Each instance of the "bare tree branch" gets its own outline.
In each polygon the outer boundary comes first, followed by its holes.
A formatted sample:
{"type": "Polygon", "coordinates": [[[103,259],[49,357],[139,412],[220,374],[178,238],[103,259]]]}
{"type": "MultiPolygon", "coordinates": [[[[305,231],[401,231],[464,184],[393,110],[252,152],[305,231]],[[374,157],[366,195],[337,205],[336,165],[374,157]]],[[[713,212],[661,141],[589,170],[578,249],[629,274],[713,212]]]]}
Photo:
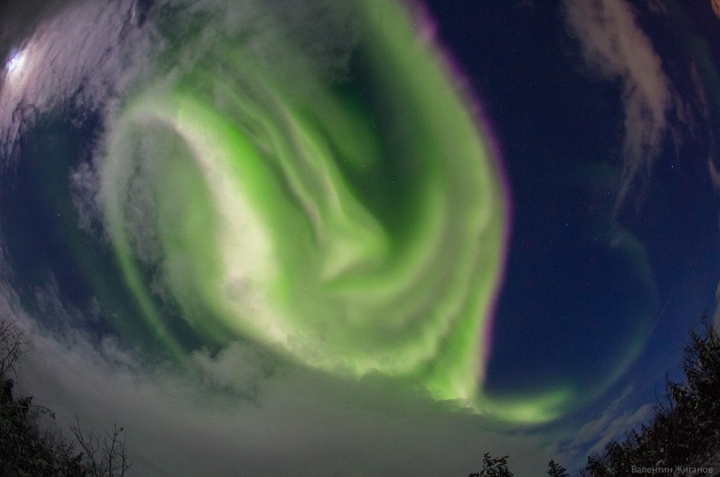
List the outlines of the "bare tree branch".
{"type": "Polygon", "coordinates": [[[83,450],[92,477],[124,477],[130,466],[126,451],[125,437],[120,435],[124,431],[123,427],[118,428],[117,424],[115,424],[112,431],[108,431],[101,442],[99,437],[93,436],[92,432],[88,432],[86,436],[81,429],[79,421],[76,417],[76,425],[72,426],[71,430],[83,450]]]}
{"type": "Polygon", "coordinates": [[[19,364],[26,347],[27,342],[24,336],[24,331],[13,321],[7,318],[0,318],[0,377],[9,379],[11,375],[17,377],[19,370],[19,364]]]}

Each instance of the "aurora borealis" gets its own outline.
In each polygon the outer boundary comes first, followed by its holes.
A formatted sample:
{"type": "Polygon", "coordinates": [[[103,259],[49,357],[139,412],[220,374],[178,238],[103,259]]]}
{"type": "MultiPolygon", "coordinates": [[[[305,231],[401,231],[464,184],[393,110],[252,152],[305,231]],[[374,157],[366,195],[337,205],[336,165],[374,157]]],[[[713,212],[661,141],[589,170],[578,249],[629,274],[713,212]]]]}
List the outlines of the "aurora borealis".
{"type": "Polygon", "coordinates": [[[437,398],[473,401],[483,365],[482,333],[500,274],[503,257],[504,199],[497,168],[471,113],[431,44],[420,42],[407,12],[389,3],[356,5],[361,41],[358,47],[364,81],[331,90],[298,63],[292,84],[252,57],[234,57],[235,45],[215,45],[195,67],[169,87],[158,86],[129,100],[111,133],[101,175],[104,212],[119,262],[148,322],[174,354],[182,354],[148,291],[151,278],[163,284],[185,320],[204,338],[223,344],[232,335],[251,338],[312,367],[359,377],[371,371],[394,376],[417,376],[437,398]],[[157,271],[153,278],[143,276],[148,265],[157,271]]]}
{"type": "Polygon", "coordinates": [[[116,421],[126,429],[134,475],[464,476],[477,471],[484,452],[508,456],[515,475],[538,475],[551,457],[572,469],[613,436],[643,421],[666,372],[674,373],[684,334],[703,310],[716,309],[718,284],[717,118],[720,27],[710,1],[691,5],[672,0],[406,2],[401,0],[64,0],[27,6],[19,0],[0,7],[0,56],[6,60],[0,79],[0,312],[22,324],[30,338],[21,390],[57,412],[59,427],[78,418],[97,431],[116,421]]]}

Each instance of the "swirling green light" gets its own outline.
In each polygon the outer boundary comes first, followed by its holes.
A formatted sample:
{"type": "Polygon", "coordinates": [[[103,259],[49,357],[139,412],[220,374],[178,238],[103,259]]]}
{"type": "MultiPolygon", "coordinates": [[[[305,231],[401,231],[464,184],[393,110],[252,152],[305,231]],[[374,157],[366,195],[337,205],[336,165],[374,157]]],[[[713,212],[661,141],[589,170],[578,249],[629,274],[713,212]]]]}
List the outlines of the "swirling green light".
{"type": "Polygon", "coordinates": [[[350,376],[378,373],[422,381],[437,399],[474,400],[484,373],[484,330],[502,270],[505,220],[502,184],[495,164],[464,95],[460,93],[435,46],[419,35],[410,15],[394,2],[365,0],[354,6],[361,36],[349,82],[333,85],[315,77],[310,69],[281,73],[230,42],[208,52],[194,69],[169,86],[161,81],[129,100],[107,140],[107,155],[102,174],[104,212],[108,231],[127,282],[145,317],[172,353],[183,354],[158,304],[158,297],[172,301],[199,334],[220,344],[242,335],[308,366],[350,376]]]}

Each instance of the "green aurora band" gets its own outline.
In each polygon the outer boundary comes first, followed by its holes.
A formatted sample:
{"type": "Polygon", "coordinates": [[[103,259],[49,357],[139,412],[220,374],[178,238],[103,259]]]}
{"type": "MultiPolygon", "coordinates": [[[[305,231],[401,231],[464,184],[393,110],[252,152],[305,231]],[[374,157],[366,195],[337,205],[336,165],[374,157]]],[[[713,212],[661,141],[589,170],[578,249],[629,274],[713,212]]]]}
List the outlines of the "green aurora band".
{"type": "MultiPolygon", "coordinates": [[[[168,352],[180,359],[187,352],[174,335],[162,303],[170,301],[202,339],[221,345],[239,338],[252,340],[298,363],[343,376],[357,377],[374,373],[422,383],[437,400],[458,400],[478,408],[485,369],[489,341],[486,335],[503,269],[507,214],[502,177],[469,103],[434,43],[419,32],[406,8],[388,0],[364,0],[351,3],[360,34],[350,80],[330,84],[308,67],[285,73],[229,42],[209,50],[193,68],[172,82],[160,80],[127,100],[107,139],[101,180],[104,216],[119,265],[147,324],[154,329],[168,352]]],[[[543,421],[551,417],[548,412],[517,403],[523,410],[517,421],[543,421]]],[[[565,400],[558,394],[547,407],[555,409],[565,400]]],[[[288,57],[299,53],[287,44],[288,57]]]]}

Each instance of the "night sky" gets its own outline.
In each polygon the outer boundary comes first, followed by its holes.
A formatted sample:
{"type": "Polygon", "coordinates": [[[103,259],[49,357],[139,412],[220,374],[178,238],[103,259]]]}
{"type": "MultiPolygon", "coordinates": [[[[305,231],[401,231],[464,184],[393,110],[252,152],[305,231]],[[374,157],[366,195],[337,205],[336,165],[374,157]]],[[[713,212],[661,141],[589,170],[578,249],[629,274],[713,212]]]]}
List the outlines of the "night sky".
{"type": "Polygon", "coordinates": [[[671,83],[669,100],[677,103],[666,112],[666,126],[646,126],[645,137],[658,136],[633,178],[626,197],[620,197],[624,161],[635,160],[622,155],[628,148],[628,102],[624,73],[610,73],[606,81],[594,71],[605,67],[584,63],[577,36],[569,36],[560,2],[517,4],[462,1],[452,7],[430,5],[438,21],[440,34],[467,73],[468,81],[481,96],[499,138],[513,197],[512,237],[505,283],[500,296],[488,385],[498,393],[518,387],[531,389],[568,381],[592,388],[599,384],[608,367],[618,366],[621,350],[643,343],[652,328],[657,354],[679,349],[683,329],[693,325],[703,310],[712,312],[717,268],[717,204],[707,161],[715,155],[714,122],[705,120],[703,102],[717,96],[711,85],[716,79],[710,74],[704,92],[697,93],[699,64],[715,61],[718,25],[708,2],[657,3],[675,18],[656,18],[641,9],[636,21],[647,28],[647,34],[671,83]],[[611,244],[623,237],[635,243],[619,250],[611,244]],[[653,328],[658,317],[663,317],[660,328],[653,328]]]}
{"type": "Polygon", "coordinates": [[[0,82],[0,313],[20,323],[30,339],[18,388],[55,411],[60,428],[76,421],[98,432],[117,422],[125,428],[133,475],[465,476],[480,469],[484,452],[510,456],[510,469],[518,476],[541,475],[551,457],[573,471],[608,441],[648,420],[666,378],[679,379],[685,337],[705,312],[718,326],[719,243],[720,21],[709,0],[428,1],[423,3],[310,0],[113,0],[102,3],[81,1],[9,2],[0,5],[0,58],[6,59],[0,82]]]}

